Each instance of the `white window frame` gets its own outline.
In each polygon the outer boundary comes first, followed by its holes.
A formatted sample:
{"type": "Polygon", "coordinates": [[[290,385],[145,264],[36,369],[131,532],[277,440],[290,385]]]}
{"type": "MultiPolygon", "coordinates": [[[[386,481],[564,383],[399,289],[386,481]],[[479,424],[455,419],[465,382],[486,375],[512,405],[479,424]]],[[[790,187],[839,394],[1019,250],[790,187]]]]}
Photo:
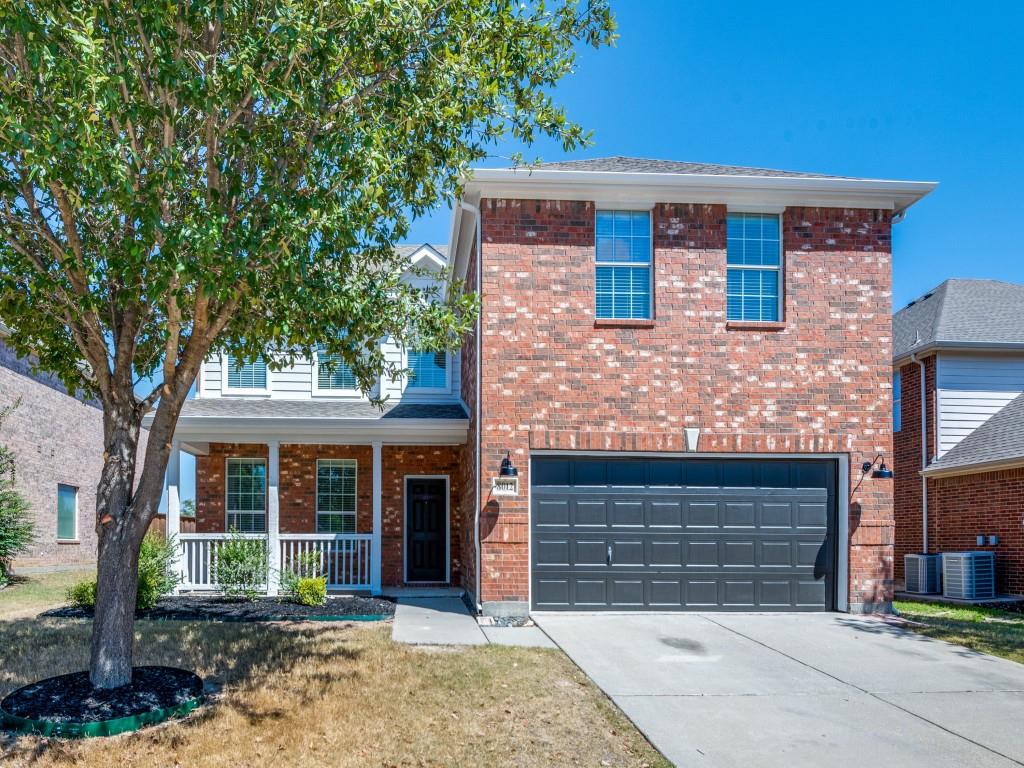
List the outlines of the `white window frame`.
{"type": "Polygon", "coordinates": [[[894,434],[902,431],[902,414],[901,410],[902,404],[902,380],[901,371],[896,370],[893,375],[893,415],[892,430],[894,434]],[[897,388],[897,381],[899,384],[899,397],[896,396],[897,388]]]}
{"type": "Polygon", "coordinates": [[[593,293],[594,319],[599,322],[613,322],[653,321],[656,315],[655,306],[654,275],[654,239],[655,235],[653,209],[653,205],[631,205],[620,203],[605,203],[595,202],[593,228],[594,236],[594,289],[593,293]],[[602,266],[613,267],[646,267],[648,272],[648,317],[638,318],[600,317],[597,313],[597,287],[596,278],[597,268],[602,266]],[[629,262],[597,261],[597,215],[602,212],[624,212],[633,213],[646,212],[649,220],[649,247],[647,263],[629,262]]]}
{"type": "Polygon", "coordinates": [[[729,264],[728,259],[728,245],[726,241],[726,305],[725,312],[726,322],[743,324],[752,323],[781,323],[785,321],[784,311],[785,283],[785,253],[783,223],[784,208],[769,206],[758,207],[754,206],[739,208],[728,207],[727,212],[726,231],[728,227],[728,215],[733,214],[748,214],[775,215],[779,222],[779,265],[749,265],[729,264]],[[775,320],[751,320],[728,318],[728,271],[732,269],[775,270],[778,276],[777,316],[775,320]]]}
{"type": "MultiPolygon", "coordinates": [[[[264,505],[263,510],[264,525],[262,531],[251,531],[251,533],[267,533],[268,527],[268,512],[269,472],[268,461],[266,457],[252,456],[233,456],[225,458],[224,471],[224,498],[225,524],[224,528],[226,532],[231,530],[230,519],[231,514],[257,514],[249,510],[231,510],[228,501],[229,497],[228,488],[228,467],[232,461],[238,461],[259,462],[263,464],[265,471],[264,505]]],[[[250,533],[250,531],[239,531],[243,533],[250,533]]]]}
{"type": "Polygon", "coordinates": [[[328,534],[332,532],[321,532],[319,526],[320,516],[352,514],[353,522],[352,533],[358,533],[358,504],[359,500],[358,489],[358,460],[350,458],[337,458],[321,459],[317,458],[316,463],[315,486],[315,523],[316,533],[328,534]],[[344,464],[351,464],[354,470],[353,513],[344,512],[321,511],[319,507],[319,469],[322,463],[344,464]]]}
{"type": "Polygon", "coordinates": [[[272,372],[269,366],[269,362],[266,355],[262,355],[264,361],[267,366],[266,371],[266,387],[261,389],[251,388],[244,388],[231,387],[229,384],[229,356],[223,351],[220,356],[221,362],[221,390],[223,394],[238,395],[260,396],[264,397],[272,394],[272,372]]]}
{"type": "Polygon", "coordinates": [[[311,382],[311,391],[313,396],[322,397],[345,398],[351,399],[362,398],[363,394],[361,390],[357,387],[353,389],[323,388],[319,386],[319,350],[314,353],[311,368],[312,373],[311,382]]]}
{"type": "Polygon", "coordinates": [[[58,543],[75,543],[79,541],[79,514],[80,510],[79,506],[80,488],[69,483],[57,482],[57,498],[55,522],[55,538],[58,543]],[[60,487],[62,486],[74,490],[74,513],[73,517],[74,531],[72,538],[62,538],[59,534],[59,517],[60,487]]]}
{"type": "MultiPolygon", "coordinates": [[[[412,378],[406,373],[403,378],[403,393],[408,393],[414,395],[425,395],[448,394],[451,392],[452,378],[453,354],[449,351],[445,349],[445,385],[439,388],[435,387],[411,387],[410,385],[412,378]]],[[[403,369],[411,369],[409,362],[409,352],[408,348],[403,348],[403,369]]]]}

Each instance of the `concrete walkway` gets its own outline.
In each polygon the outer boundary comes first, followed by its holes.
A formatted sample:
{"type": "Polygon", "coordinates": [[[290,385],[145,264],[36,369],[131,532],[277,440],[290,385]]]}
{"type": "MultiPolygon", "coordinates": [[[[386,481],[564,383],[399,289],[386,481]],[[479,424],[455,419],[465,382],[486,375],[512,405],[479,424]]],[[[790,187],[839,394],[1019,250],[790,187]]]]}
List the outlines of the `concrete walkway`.
{"type": "Polygon", "coordinates": [[[480,627],[461,598],[447,597],[415,598],[402,597],[398,600],[392,631],[392,639],[397,642],[418,645],[459,645],[466,646],[491,644],[534,647],[556,647],[537,627],[480,627]]]}
{"type": "Polygon", "coordinates": [[[533,616],[540,626],[616,703],[664,755],[680,766],[838,767],[895,766],[902,768],[1002,768],[1024,765],[1024,666],[923,637],[884,620],[838,614],[747,614],[667,615],[564,614],[533,616]]]}

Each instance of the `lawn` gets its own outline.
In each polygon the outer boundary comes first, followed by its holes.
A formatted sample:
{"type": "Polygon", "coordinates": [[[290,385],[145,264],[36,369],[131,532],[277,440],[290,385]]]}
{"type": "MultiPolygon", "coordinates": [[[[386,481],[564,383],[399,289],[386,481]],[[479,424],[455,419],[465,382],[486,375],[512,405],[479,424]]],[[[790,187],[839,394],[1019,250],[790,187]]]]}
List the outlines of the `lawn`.
{"type": "Polygon", "coordinates": [[[0,619],[19,615],[25,613],[33,613],[44,608],[64,603],[67,589],[79,581],[95,575],[95,568],[94,569],[68,570],[13,577],[10,584],[0,591],[0,619]]]}
{"type": "MultiPolygon", "coordinates": [[[[175,665],[195,670],[216,688],[215,702],[186,720],[107,740],[71,741],[8,736],[0,742],[0,765],[60,765],[105,766],[329,766],[669,766],[629,722],[559,651],[497,647],[415,649],[390,642],[390,624],[262,624],[162,621],[136,622],[137,663],[175,665]]],[[[32,617],[0,618],[0,696],[34,679],[85,668],[88,656],[89,621],[32,617]]]]}
{"type": "Polygon", "coordinates": [[[898,601],[893,604],[899,614],[912,622],[908,627],[918,633],[1018,662],[1024,664],[1024,614],[985,608],[905,601],[898,601]]]}

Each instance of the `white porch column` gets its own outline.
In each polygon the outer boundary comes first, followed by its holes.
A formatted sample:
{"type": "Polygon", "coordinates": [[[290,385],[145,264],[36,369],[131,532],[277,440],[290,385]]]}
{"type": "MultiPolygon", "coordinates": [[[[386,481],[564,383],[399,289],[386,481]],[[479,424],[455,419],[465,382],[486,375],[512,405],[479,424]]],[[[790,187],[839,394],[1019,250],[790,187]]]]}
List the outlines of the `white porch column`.
{"type": "Polygon", "coordinates": [[[279,593],[281,560],[280,556],[279,525],[279,441],[268,442],[267,501],[268,567],[268,595],[275,596],[279,593]]]}
{"type": "MultiPolygon", "coordinates": [[[[177,538],[180,534],[180,445],[179,441],[173,441],[167,467],[165,479],[167,495],[167,506],[165,524],[165,534],[169,541],[173,537],[177,538]]],[[[180,541],[176,541],[172,565],[173,571],[178,577],[178,585],[184,580],[184,561],[182,555],[182,545],[180,541]]],[[[181,586],[176,586],[174,592],[178,592],[181,586]]]]}
{"type": "Polygon", "coordinates": [[[381,441],[373,441],[372,446],[372,531],[371,554],[371,568],[370,577],[372,594],[377,595],[381,594],[382,580],[382,553],[381,549],[382,533],[382,445],[381,441]]]}

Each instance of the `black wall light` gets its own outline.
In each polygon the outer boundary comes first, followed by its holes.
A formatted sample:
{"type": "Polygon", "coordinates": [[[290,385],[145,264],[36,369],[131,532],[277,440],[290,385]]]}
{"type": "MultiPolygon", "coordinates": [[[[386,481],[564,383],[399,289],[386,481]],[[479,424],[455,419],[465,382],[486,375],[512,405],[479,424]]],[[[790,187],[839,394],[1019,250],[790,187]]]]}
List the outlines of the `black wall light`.
{"type": "Polygon", "coordinates": [[[872,472],[872,478],[881,479],[892,479],[894,475],[891,469],[886,466],[883,455],[879,454],[871,461],[865,461],[862,465],[862,474],[865,475],[873,469],[875,462],[881,461],[877,469],[872,472]]]}
{"type": "Polygon", "coordinates": [[[514,477],[518,475],[518,470],[512,463],[510,456],[510,450],[502,461],[500,467],[499,476],[504,477],[514,477]]]}

